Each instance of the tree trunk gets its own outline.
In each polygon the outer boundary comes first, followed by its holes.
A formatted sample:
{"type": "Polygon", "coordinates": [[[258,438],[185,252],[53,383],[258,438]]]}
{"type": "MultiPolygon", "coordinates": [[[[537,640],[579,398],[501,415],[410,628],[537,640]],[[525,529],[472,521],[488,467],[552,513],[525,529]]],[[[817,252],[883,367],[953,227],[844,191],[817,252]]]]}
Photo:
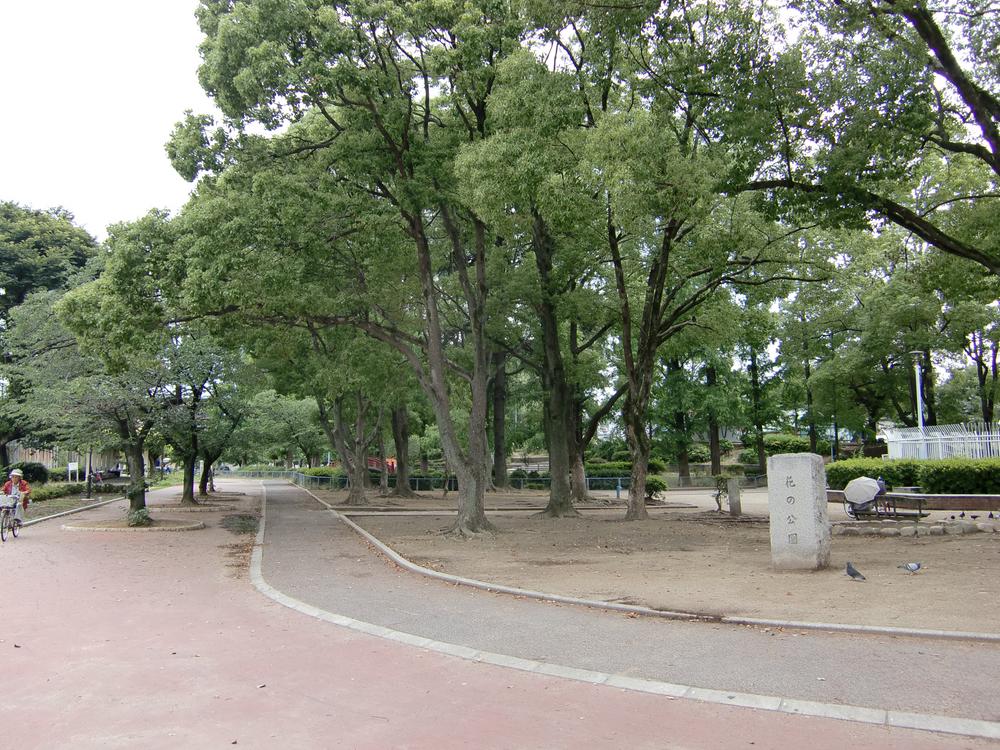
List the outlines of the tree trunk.
{"type": "Polygon", "coordinates": [[[145,493],[146,488],[143,442],[135,443],[131,442],[126,444],[125,452],[130,481],[126,492],[129,504],[129,513],[135,512],[146,508],[145,493]]]}
{"type": "Polygon", "coordinates": [[[629,446],[632,465],[625,520],[646,520],[648,516],[645,500],[646,481],[650,448],[650,442],[645,430],[643,416],[645,411],[641,404],[636,404],[631,395],[627,393],[623,409],[623,419],[625,423],[627,441],[629,446]]]}
{"type": "Polygon", "coordinates": [[[377,441],[380,464],[379,475],[379,496],[384,497],[389,496],[388,468],[385,446],[384,432],[379,429],[377,441]]]}
{"type": "Polygon", "coordinates": [[[756,450],[758,458],[758,471],[760,475],[766,474],[766,458],[764,440],[762,410],[762,392],[759,374],[758,357],[756,350],[751,345],[750,353],[751,396],[752,408],[752,420],[754,428],[756,450]]]}
{"type": "Polygon", "coordinates": [[[183,464],[183,479],[181,505],[193,505],[197,504],[194,494],[194,479],[196,466],[198,458],[196,453],[182,456],[183,464]]]}
{"type": "Polygon", "coordinates": [[[493,430],[493,472],[494,486],[498,489],[509,489],[509,481],[506,456],[505,416],[507,393],[506,370],[506,363],[507,355],[503,352],[496,352],[493,356],[492,422],[493,430]]]}
{"type": "Polygon", "coordinates": [[[410,433],[407,407],[404,405],[393,409],[391,416],[391,423],[396,456],[396,486],[390,496],[399,497],[415,497],[418,495],[410,488],[409,471],[409,457],[408,450],[410,433]]]}
{"type": "Polygon", "coordinates": [[[542,331],[543,362],[542,385],[545,401],[543,413],[549,450],[550,491],[548,505],[539,515],[549,517],[579,516],[573,505],[570,487],[570,430],[572,406],[563,358],[556,307],[556,283],[552,277],[555,243],[544,221],[537,212],[533,212],[533,227],[532,242],[541,290],[541,300],[536,307],[542,331]]]}
{"type": "Polygon", "coordinates": [[[210,480],[212,477],[212,467],[219,456],[219,453],[213,456],[202,454],[203,465],[199,481],[199,495],[203,496],[207,495],[210,491],[214,491],[214,486],[210,486],[210,480]]]}
{"type": "MultiPolygon", "coordinates": [[[[712,476],[718,476],[722,475],[721,454],[720,427],[714,406],[710,406],[708,412],[708,433],[712,476]]],[[[710,404],[715,404],[715,392],[717,381],[717,373],[714,366],[709,365],[705,372],[710,404]]]]}
{"type": "Polygon", "coordinates": [[[809,382],[811,375],[811,368],[810,364],[807,360],[804,364],[805,387],[806,391],[807,420],[810,449],[811,453],[818,453],[818,440],[817,427],[814,415],[814,398],[812,388],[809,382]]]}
{"type": "Polygon", "coordinates": [[[10,453],[8,447],[8,441],[0,442],[0,466],[6,467],[10,465],[10,453]]]}
{"type": "Polygon", "coordinates": [[[921,370],[923,383],[923,394],[926,410],[925,426],[933,426],[937,425],[936,394],[936,380],[933,365],[929,351],[925,350],[922,354],[922,366],[921,370]]]}

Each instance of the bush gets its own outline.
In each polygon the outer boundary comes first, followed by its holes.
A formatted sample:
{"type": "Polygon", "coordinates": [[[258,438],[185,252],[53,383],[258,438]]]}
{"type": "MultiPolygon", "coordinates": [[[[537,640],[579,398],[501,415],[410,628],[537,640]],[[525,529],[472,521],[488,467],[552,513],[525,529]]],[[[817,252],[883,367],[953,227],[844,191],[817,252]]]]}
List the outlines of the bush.
{"type": "Polygon", "coordinates": [[[724,455],[729,453],[733,451],[735,446],[730,440],[724,439],[719,440],[720,448],[720,452],[724,455]]]}
{"type": "Polygon", "coordinates": [[[68,471],[66,467],[55,467],[48,469],[48,482],[64,482],[68,480],[68,471]]]}
{"type": "Polygon", "coordinates": [[[588,477],[611,477],[630,476],[632,467],[631,462],[609,462],[597,465],[589,464],[585,465],[585,472],[588,477]]]}
{"type": "Polygon", "coordinates": [[[666,463],[661,459],[653,457],[648,460],[648,471],[652,474],[660,474],[666,471],[666,463]]]}
{"type": "Polygon", "coordinates": [[[656,500],[659,493],[664,492],[667,488],[667,483],[661,478],[653,476],[649,476],[646,480],[645,494],[645,498],[647,501],[656,500]]]}
{"type": "Polygon", "coordinates": [[[611,462],[627,462],[631,461],[631,455],[630,451],[626,449],[627,450],[618,450],[614,452],[611,456],[611,462]]]}
{"type": "Polygon", "coordinates": [[[956,458],[934,461],[920,461],[919,485],[924,492],[935,494],[1000,494],[1000,459],[973,459],[956,458]]]}
{"type": "Polygon", "coordinates": [[[707,463],[711,461],[711,452],[709,446],[702,444],[693,444],[688,449],[688,458],[690,462],[697,463],[707,463]]]}
{"type": "Polygon", "coordinates": [[[8,478],[11,471],[15,469],[21,469],[24,480],[30,483],[36,483],[43,484],[48,481],[49,475],[48,469],[42,463],[32,462],[17,462],[9,466],[4,469],[4,482],[8,478]]]}
{"type": "Polygon", "coordinates": [[[886,460],[874,458],[861,458],[834,462],[827,465],[826,470],[827,481],[831,489],[843,489],[850,480],[862,476],[874,478],[882,477],[889,488],[900,486],[913,486],[921,484],[920,476],[921,464],[929,463],[915,460],[886,460]]]}
{"type": "Polygon", "coordinates": [[[129,511],[127,515],[127,525],[130,527],[141,527],[151,525],[152,521],[147,508],[142,508],[134,511],[129,511]]]}
{"type": "Polygon", "coordinates": [[[302,469],[300,471],[302,474],[310,476],[335,477],[341,477],[345,476],[345,471],[340,467],[326,466],[324,467],[318,467],[302,469]]]}
{"type": "Polygon", "coordinates": [[[756,467],[758,463],[758,455],[756,449],[745,449],[738,454],[738,459],[741,464],[753,465],[756,467]]]}
{"type": "Polygon", "coordinates": [[[86,489],[85,483],[51,483],[33,490],[30,497],[33,502],[47,500],[65,496],[85,493],[86,489]]]}

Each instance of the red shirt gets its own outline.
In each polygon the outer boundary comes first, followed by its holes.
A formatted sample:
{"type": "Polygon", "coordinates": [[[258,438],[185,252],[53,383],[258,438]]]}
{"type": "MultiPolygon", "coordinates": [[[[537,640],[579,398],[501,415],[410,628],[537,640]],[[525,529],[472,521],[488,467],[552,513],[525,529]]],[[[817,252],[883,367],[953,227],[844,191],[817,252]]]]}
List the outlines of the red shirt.
{"type": "MultiPolygon", "coordinates": [[[[18,483],[18,490],[22,495],[31,492],[30,486],[24,479],[20,479],[18,483]]],[[[13,487],[13,480],[9,479],[3,486],[2,490],[3,494],[11,494],[13,487]]]]}

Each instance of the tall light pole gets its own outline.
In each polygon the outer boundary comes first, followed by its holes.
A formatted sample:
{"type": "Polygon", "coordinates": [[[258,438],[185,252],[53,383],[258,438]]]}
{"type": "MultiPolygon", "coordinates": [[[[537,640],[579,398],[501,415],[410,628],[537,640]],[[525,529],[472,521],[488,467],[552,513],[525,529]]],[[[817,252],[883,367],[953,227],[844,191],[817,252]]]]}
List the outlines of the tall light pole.
{"type": "Polygon", "coordinates": [[[918,425],[920,429],[920,458],[927,458],[926,443],[926,437],[924,431],[923,406],[922,399],[922,382],[920,360],[923,355],[922,351],[913,351],[909,353],[913,357],[915,373],[916,408],[918,425]]]}
{"type": "Polygon", "coordinates": [[[922,432],[924,427],[922,396],[922,382],[920,360],[924,353],[920,351],[913,351],[909,353],[913,358],[915,371],[916,401],[916,406],[918,425],[922,432]]]}

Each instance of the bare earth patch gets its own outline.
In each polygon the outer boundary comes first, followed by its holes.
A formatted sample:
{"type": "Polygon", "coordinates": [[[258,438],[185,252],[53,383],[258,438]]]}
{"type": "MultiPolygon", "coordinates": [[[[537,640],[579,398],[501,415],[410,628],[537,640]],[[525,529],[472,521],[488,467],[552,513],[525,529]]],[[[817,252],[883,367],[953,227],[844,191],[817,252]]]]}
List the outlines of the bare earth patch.
{"type": "Polygon", "coordinates": [[[530,513],[496,512],[489,515],[499,534],[462,541],[438,533],[454,519],[448,509],[432,516],[424,508],[431,502],[426,499],[406,506],[423,512],[390,515],[386,512],[352,515],[355,521],[411,561],[438,571],[532,590],[609,602],[630,603],[658,609],[758,618],[1000,633],[1000,534],[981,533],[958,536],[906,537],[833,537],[831,566],[823,571],[792,573],[771,570],[767,517],[761,514],[734,519],[703,508],[685,509],[682,502],[651,510],[650,521],[624,523],[622,508],[585,510],[582,518],[556,520],[531,517],[530,513]],[[866,582],[854,582],[843,573],[847,560],[867,576],[866,582]],[[924,569],[912,575],[896,567],[908,561],[922,561],[924,569]]]}

